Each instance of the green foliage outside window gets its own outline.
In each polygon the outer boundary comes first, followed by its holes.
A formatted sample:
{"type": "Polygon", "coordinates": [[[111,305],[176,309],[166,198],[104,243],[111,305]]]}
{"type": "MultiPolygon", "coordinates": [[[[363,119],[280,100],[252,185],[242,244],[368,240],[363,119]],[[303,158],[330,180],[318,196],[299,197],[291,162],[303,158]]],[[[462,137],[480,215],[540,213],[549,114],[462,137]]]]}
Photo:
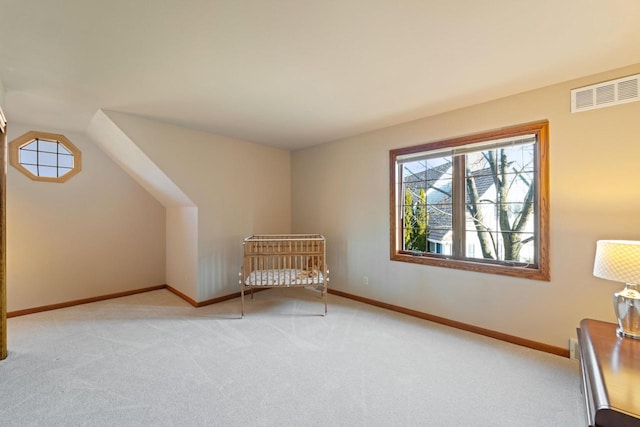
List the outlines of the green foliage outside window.
{"type": "Polygon", "coordinates": [[[425,252],[427,248],[427,239],[429,232],[429,216],[426,207],[426,192],[422,187],[419,191],[419,195],[417,201],[413,203],[413,195],[408,187],[405,192],[404,205],[404,250],[413,251],[425,252]]]}

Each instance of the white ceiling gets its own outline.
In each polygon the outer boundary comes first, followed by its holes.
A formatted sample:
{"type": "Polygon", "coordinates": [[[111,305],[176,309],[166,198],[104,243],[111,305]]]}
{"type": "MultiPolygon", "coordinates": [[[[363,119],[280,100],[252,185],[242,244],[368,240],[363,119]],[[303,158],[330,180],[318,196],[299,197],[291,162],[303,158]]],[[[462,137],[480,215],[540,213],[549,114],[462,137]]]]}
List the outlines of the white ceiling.
{"type": "Polygon", "coordinates": [[[128,112],[218,134],[290,149],[301,148],[626,65],[640,63],[640,0],[166,0],[0,0],[0,79],[4,84],[8,120],[82,132],[98,108],[128,112]]]}

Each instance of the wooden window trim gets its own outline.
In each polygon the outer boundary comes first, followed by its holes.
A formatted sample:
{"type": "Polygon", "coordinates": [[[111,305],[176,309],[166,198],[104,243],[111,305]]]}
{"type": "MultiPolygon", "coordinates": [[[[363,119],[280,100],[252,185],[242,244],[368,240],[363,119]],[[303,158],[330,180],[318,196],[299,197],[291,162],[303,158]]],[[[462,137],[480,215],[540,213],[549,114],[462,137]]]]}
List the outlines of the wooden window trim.
{"type": "Polygon", "coordinates": [[[513,126],[471,135],[391,150],[389,155],[390,199],[390,260],[450,268],[529,279],[546,281],[550,281],[549,232],[550,219],[549,192],[549,141],[548,120],[513,126]],[[536,267],[513,266],[486,262],[481,260],[453,259],[446,256],[429,254],[411,254],[401,250],[402,244],[401,227],[398,227],[399,215],[398,208],[399,204],[398,199],[402,193],[402,180],[398,178],[397,160],[398,156],[446,148],[450,148],[502,138],[523,135],[536,133],[538,142],[537,156],[536,160],[538,169],[538,190],[536,196],[537,216],[538,262],[536,267]]]}

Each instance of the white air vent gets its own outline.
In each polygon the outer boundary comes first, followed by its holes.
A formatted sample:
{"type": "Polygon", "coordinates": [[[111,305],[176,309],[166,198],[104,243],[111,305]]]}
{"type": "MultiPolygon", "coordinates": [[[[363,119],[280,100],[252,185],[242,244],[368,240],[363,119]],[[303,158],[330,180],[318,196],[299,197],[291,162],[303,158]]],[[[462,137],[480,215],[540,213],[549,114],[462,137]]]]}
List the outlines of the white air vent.
{"type": "Polygon", "coordinates": [[[640,74],[635,75],[571,90],[571,111],[572,113],[611,106],[629,102],[640,101],[640,74]]]}

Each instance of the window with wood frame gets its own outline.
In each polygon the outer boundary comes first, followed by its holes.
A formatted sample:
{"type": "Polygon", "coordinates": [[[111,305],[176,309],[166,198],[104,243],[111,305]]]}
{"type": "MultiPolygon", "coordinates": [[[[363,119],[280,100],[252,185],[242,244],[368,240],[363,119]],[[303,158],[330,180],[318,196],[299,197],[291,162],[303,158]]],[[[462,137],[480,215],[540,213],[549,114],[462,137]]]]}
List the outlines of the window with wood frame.
{"type": "Polygon", "coordinates": [[[549,210],[548,121],[542,121],[472,135],[397,149],[390,151],[390,176],[391,260],[400,261],[542,280],[550,280],[549,261],[549,210]]]}
{"type": "Polygon", "coordinates": [[[34,131],[29,131],[9,143],[9,157],[11,165],[33,180],[49,182],[64,182],[81,171],[81,152],[64,135],[34,131]]]}

